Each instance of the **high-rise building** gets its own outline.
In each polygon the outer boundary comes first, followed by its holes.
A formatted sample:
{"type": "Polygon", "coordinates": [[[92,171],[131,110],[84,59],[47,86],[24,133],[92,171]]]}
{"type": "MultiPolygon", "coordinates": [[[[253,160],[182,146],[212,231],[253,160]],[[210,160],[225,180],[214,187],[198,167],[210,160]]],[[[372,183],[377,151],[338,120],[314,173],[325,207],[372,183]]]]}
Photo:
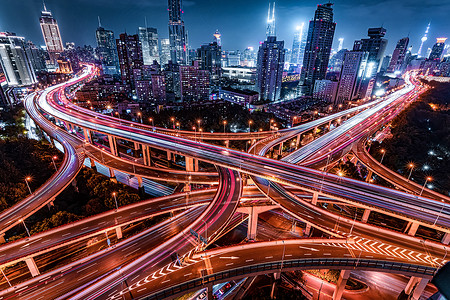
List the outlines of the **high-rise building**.
{"type": "Polygon", "coordinates": [[[382,27],[378,28],[368,28],[368,34],[369,38],[358,40],[354,42],[353,51],[359,51],[368,52],[368,56],[367,67],[363,81],[361,84],[359,92],[359,98],[364,98],[372,96],[373,87],[375,84],[377,73],[381,66],[381,61],[384,55],[385,50],[387,45],[387,41],[384,37],[386,33],[386,29],[382,27]]]}
{"type": "Polygon", "coordinates": [[[214,42],[209,44],[201,46],[197,51],[197,57],[200,63],[200,68],[204,70],[208,70],[210,72],[212,80],[218,80],[221,75],[221,47],[216,43],[218,42],[214,42]]]}
{"type": "Polygon", "coordinates": [[[56,65],[57,60],[60,55],[64,50],[64,49],[59,29],[59,27],[55,18],[53,18],[52,14],[49,10],[48,12],[44,2],[44,10],[41,12],[40,23],[41,28],[46,47],[49,54],[50,61],[48,62],[52,65],[56,65]]]}
{"type": "Polygon", "coordinates": [[[242,52],[241,59],[241,66],[248,67],[254,67],[256,66],[256,62],[257,56],[255,52],[253,47],[248,47],[242,52]]]}
{"type": "Polygon", "coordinates": [[[42,48],[38,47],[33,43],[31,41],[27,41],[25,45],[25,50],[35,72],[45,71],[46,69],[46,60],[47,54],[42,48]]]}
{"type": "Polygon", "coordinates": [[[196,62],[191,66],[180,66],[179,70],[181,93],[182,101],[187,101],[206,100],[209,98],[210,78],[210,74],[208,70],[201,70],[197,62],[196,62]]]}
{"type": "Polygon", "coordinates": [[[428,23],[424,36],[421,39],[421,43],[417,53],[417,56],[420,57],[421,55],[422,49],[424,44],[427,40],[428,38],[427,36],[429,32],[430,26],[431,23],[428,23]]]}
{"type": "Polygon", "coordinates": [[[126,84],[131,87],[132,90],[135,90],[135,85],[134,78],[135,70],[141,69],[143,65],[143,60],[141,47],[138,35],[129,35],[123,32],[116,41],[117,48],[119,60],[120,70],[123,84],[126,84]]]}
{"type": "Polygon", "coordinates": [[[180,70],[179,65],[175,64],[171,61],[169,60],[168,64],[166,66],[165,64],[164,75],[164,79],[166,86],[166,97],[168,101],[173,102],[181,98],[180,75],[180,70]]]}
{"type": "Polygon", "coordinates": [[[439,62],[442,58],[443,53],[445,46],[445,41],[448,39],[446,38],[437,38],[437,40],[435,44],[434,44],[430,54],[428,58],[428,60],[437,61],[439,62]]]}
{"type": "Polygon", "coordinates": [[[329,3],[318,5],[313,19],[309,22],[309,26],[305,51],[303,63],[298,90],[298,94],[303,95],[311,95],[314,84],[316,80],[324,79],[326,74],[336,25],[333,20],[333,12],[332,3],[329,3]]]}
{"type": "Polygon", "coordinates": [[[387,55],[385,56],[384,56],[381,62],[380,67],[380,73],[382,73],[382,74],[386,72],[390,64],[390,62],[392,58],[392,56],[391,55],[387,55]]]}
{"type": "Polygon", "coordinates": [[[340,72],[342,67],[343,62],[345,53],[347,52],[347,49],[341,49],[336,53],[331,56],[329,63],[329,70],[332,72],[340,72]]]}
{"type": "Polygon", "coordinates": [[[257,73],[257,86],[261,101],[262,100],[277,101],[280,97],[281,91],[282,77],[285,57],[284,45],[284,41],[277,41],[276,36],[269,36],[260,47],[258,52],[257,73]]]}
{"type": "Polygon", "coordinates": [[[313,99],[329,102],[333,102],[336,96],[337,89],[338,85],[338,81],[326,80],[328,79],[323,79],[321,80],[316,80],[315,83],[313,91],[313,99]]]}
{"type": "Polygon", "coordinates": [[[344,56],[344,59],[340,74],[339,83],[336,96],[335,103],[339,104],[357,98],[360,84],[365,74],[366,67],[367,63],[368,53],[361,51],[347,51],[344,56]]]}
{"type": "Polygon", "coordinates": [[[271,9],[270,2],[269,5],[268,14],[267,25],[266,34],[266,38],[272,36],[276,36],[276,32],[275,13],[275,2],[273,2],[272,11],[271,9]]]}
{"type": "Polygon", "coordinates": [[[139,37],[141,44],[143,56],[144,64],[147,65],[152,65],[155,60],[160,63],[159,53],[158,40],[158,34],[156,28],[146,27],[139,27],[138,32],[139,37]]]}
{"type": "Polygon", "coordinates": [[[222,46],[221,39],[221,35],[218,29],[217,29],[214,34],[213,37],[214,35],[214,40],[220,48],[222,46]]]}
{"type": "Polygon", "coordinates": [[[302,65],[305,51],[306,42],[306,38],[307,36],[305,28],[304,23],[302,23],[301,26],[297,26],[296,31],[294,35],[291,58],[290,63],[293,64],[298,65],[302,65]]]}
{"type": "Polygon", "coordinates": [[[182,64],[186,64],[187,58],[187,36],[184,23],[182,19],[182,14],[184,13],[182,9],[182,0],[168,0],[169,24],[169,32],[170,48],[171,60],[175,63],[182,64]]]}
{"type": "Polygon", "coordinates": [[[395,48],[387,71],[391,73],[404,71],[403,70],[403,66],[405,59],[406,54],[408,50],[409,38],[410,37],[406,37],[399,40],[395,48]]]}
{"type": "Polygon", "coordinates": [[[9,87],[24,86],[31,85],[37,83],[32,64],[27,54],[26,49],[25,42],[23,37],[19,37],[12,33],[0,33],[0,62],[9,87]]]}
{"type": "Polygon", "coordinates": [[[167,64],[169,62],[170,58],[170,43],[169,39],[161,39],[160,42],[160,62],[161,66],[163,66],[167,64]]]}
{"type": "Polygon", "coordinates": [[[344,38],[339,38],[338,41],[339,39],[339,43],[337,51],[338,52],[343,49],[343,46],[344,38]]]}
{"type": "Polygon", "coordinates": [[[106,74],[113,75],[119,73],[119,67],[117,51],[116,43],[113,31],[107,30],[101,26],[100,19],[99,20],[99,26],[96,31],[97,53],[102,63],[103,71],[106,74]]]}

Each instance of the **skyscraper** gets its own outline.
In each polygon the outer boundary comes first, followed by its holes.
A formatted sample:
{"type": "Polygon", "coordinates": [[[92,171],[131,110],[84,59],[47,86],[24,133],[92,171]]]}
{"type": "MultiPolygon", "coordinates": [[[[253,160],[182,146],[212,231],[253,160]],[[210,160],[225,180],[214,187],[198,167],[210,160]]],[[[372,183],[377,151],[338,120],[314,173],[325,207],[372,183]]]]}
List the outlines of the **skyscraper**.
{"type": "Polygon", "coordinates": [[[341,69],[338,88],[335,103],[340,104],[354,99],[358,97],[359,86],[362,80],[365,75],[368,53],[361,51],[348,51],[345,52],[343,64],[341,69]]]}
{"type": "Polygon", "coordinates": [[[12,87],[32,85],[37,82],[36,79],[32,64],[26,52],[25,42],[23,37],[19,37],[12,33],[0,33],[0,63],[6,78],[8,85],[12,87]]]}
{"type": "Polygon", "coordinates": [[[302,70],[298,90],[298,94],[303,95],[311,95],[315,80],[324,79],[326,74],[328,64],[336,25],[333,21],[333,14],[332,3],[326,3],[317,6],[314,18],[309,22],[309,26],[302,70]]]}
{"type": "Polygon", "coordinates": [[[291,59],[290,61],[292,64],[301,65],[303,64],[303,60],[305,51],[306,41],[306,35],[304,23],[302,23],[301,26],[297,26],[293,42],[291,59]]]}
{"type": "Polygon", "coordinates": [[[276,37],[275,20],[275,4],[274,2],[272,13],[269,6],[269,11],[267,31],[266,30],[267,37],[263,44],[260,45],[258,53],[257,66],[257,86],[260,97],[260,100],[277,101],[280,97],[283,71],[285,58],[284,41],[277,41],[276,37]]]}
{"type": "Polygon", "coordinates": [[[432,23],[428,23],[424,36],[421,39],[421,43],[417,53],[417,56],[420,57],[421,55],[422,49],[425,42],[426,42],[428,38],[427,36],[430,28],[430,24],[432,23]]]}
{"type": "Polygon", "coordinates": [[[387,40],[383,38],[386,33],[386,29],[382,27],[377,28],[368,28],[368,34],[369,38],[358,40],[354,42],[353,51],[359,51],[368,52],[368,58],[367,67],[363,81],[360,86],[359,95],[360,98],[365,98],[371,96],[376,79],[377,72],[378,72],[381,66],[381,61],[384,55],[385,50],[387,45],[387,40]]]}
{"type": "Polygon", "coordinates": [[[130,86],[132,90],[135,90],[135,84],[134,75],[136,71],[141,69],[143,65],[142,51],[138,35],[127,35],[126,33],[122,33],[116,41],[117,48],[120,68],[122,80],[123,84],[126,84],[130,86]]]}
{"type": "Polygon", "coordinates": [[[399,40],[394,51],[387,71],[391,73],[393,73],[399,71],[401,72],[405,58],[408,48],[409,41],[409,37],[406,37],[399,40]]]}
{"type": "Polygon", "coordinates": [[[143,60],[145,65],[149,65],[153,64],[154,59],[160,64],[159,53],[158,41],[158,37],[157,28],[145,27],[139,27],[138,32],[139,37],[141,44],[143,55],[143,60]]]}
{"type": "Polygon", "coordinates": [[[187,60],[187,39],[185,27],[184,22],[182,19],[183,10],[182,12],[182,0],[168,0],[169,24],[169,32],[170,48],[171,60],[175,63],[181,64],[185,64],[187,60]]]}
{"type": "Polygon", "coordinates": [[[218,29],[217,29],[214,34],[214,36],[213,34],[215,40],[214,40],[217,44],[217,45],[221,47],[222,46],[221,39],[221,35],[218,29]]]}
{"type": "Polygon", "coordinates": [[[118,74],[120,68],[119,67],[117,49],[113,31],[107,30],[101,26],[100,19],[99,20],[99,26],[96,31],[97,52],[102,63],[103,71],[106,74],[115,75],[113,74],[118,74]]]}
{"type": "Polygon", "coordinates": [[[49,10],[48,12],[44,2],[44,9],[41,13],[40,24],[43,36],[49,55],[51,65],[56,65],[58,56],[64,51],[64,49],[58,25],[56,19],[55,20],[49,10]]]}
{"type": "Polygon", "coordinates": [[[197,50],[197,56],[199,60],[201,69],[210,71],[212,81],[213,80],[219,80],[221,73],[221,47],[215,42],[209,44],[200,46],[202,47],[197,50]]]}
{"type": "Polygon", "coordinates": [[[47,55],[48,55],[42,48],[38,47],[33,43],[31,41],[27,41],[25,44],[25,50],[28,57],[30,61],[35,72],[44,71],[46,70],[46,63],[45,63],[47,55]]]}
{"type": "Polygon", "coordinates": [[[429,60],[440,62],[441,58],[442,60],[442,56],[445,46],[445,40],[446,42],[447,38],[437,38],[437,40],[433,47],[429,56],[428,59],[429,60]]]}
{"type": "Polygon", "coordinates": [[[163,66],[167,64],[169,62],[170,58],[170,40],[165,38],[160,40],[160,62],[161,66],[163,66]]]}

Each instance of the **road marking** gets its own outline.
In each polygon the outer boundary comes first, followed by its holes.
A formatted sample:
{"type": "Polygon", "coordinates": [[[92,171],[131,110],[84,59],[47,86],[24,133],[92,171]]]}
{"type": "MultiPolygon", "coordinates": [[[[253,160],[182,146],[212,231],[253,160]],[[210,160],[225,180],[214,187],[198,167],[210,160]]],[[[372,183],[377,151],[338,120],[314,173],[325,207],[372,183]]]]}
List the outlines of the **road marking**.
{"type": "Polygon", "coordinates": [[[187,273],[189,274],[185,274],[184,277],[186,277],[192,275],[192,273],[187,273]]]}
{"type": "Polygon", "coordinates": [[[247,259],[246,262],[250,262],[254,260],[255,259],[247,259]]]}
{"type": "Polygon", "coordinates": [[[97,270],[95,270],[95,271],[89,274],[78,279],[76,280],[79,281],[92,275],[96,273],[97,272],[99,271],[97,270]]]}
{"type": "Polygon", "coordinates": [[[310,253],[306,253],[303,255],[309,256],[313,254],[310,253]]]}
{"type": "Polygon", "coordinates": [[[265,257],[265,259],[270,259],[274,257],[272,256],[267,256],[269,257],[265,257]]]}
{"type": "Polygon", "coordinates": [[[312,251],[320,251],[318,249],[306,247],[299,246],[299,248],[306,249],[312,251]]]}
{"type": "Polygon", "coordinates": [[[235,264],[233,263],[230,263],[226,264],[226,266],[229,266],[235,264]]]}
{"type": "Polygon", "coordinates": [[[77,271],[77,273],[79,273],[83,271],[96,265],[96,263],[94,263],[84,268],[77,271]]]}
{"type": "Polygon", "coordinates": [[[162,284],[170,281],[170,279],[166,280],[161,282],[162,284]]]}

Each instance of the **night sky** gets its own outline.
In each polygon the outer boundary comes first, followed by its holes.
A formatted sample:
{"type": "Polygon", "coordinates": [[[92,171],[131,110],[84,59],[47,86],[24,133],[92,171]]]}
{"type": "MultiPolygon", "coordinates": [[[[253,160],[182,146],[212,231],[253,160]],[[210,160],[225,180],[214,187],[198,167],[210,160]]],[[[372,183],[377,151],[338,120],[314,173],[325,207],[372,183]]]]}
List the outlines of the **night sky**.
{"type": "MultiPolygon", "coordinates": [[[[381,0],[336,0],[334,7],[335,22],[337,22],[335,37],[335,48],[340,37],[344,38],[344,47],[351,48],[354,40],[366,37],[368,27],[377,27],[383,25],[387,30],[386,38],[389,40],[387,54],[391,53],[398,39],[410,35],[413,52],[417,51],[422,36],[428,22],[432,22],[428,41],[424,48],[432,47],[436,37],[449,37],[450,20],[449,16],[450,0],[399,0],[395,1],[381,0]]],[[[47,7],[58,21],[64,42],[74,42],[78,45],[90,44],[95,46],[95,31],[98,25],[97,16],[101,16],[102,26],[115,32],[116,36],[126,30],[129,34],[135,34],[138,26],[144,26],[144,17],[147,17],[149,27],[157,27],[160,37],[168,37],[167,20],[167,0],[46,0],[47,7]]],[[[266,21],[268,0],[230,0],[226,1],[210,0],[184,0],[184,19],[189,35],[190,46],[196,49],[199,45],[212,41],[212,35],[217,28],[222,34],[222,44],[224,50],[241,50],[249,46],[257,47],[259,42],[265,38],[266,21]]],[[[0,31],[12,31],[42,46],[43,42],[38,21],[42,7],[42,0],[2,0],[0,12],[0,31]]],[[[277,37],[286,42],[286,47],[291,48],[295,27],[303,21],[307,25],[313,15],[317,4],[322,2],[312,1],[277,0],[277,37]]]]}

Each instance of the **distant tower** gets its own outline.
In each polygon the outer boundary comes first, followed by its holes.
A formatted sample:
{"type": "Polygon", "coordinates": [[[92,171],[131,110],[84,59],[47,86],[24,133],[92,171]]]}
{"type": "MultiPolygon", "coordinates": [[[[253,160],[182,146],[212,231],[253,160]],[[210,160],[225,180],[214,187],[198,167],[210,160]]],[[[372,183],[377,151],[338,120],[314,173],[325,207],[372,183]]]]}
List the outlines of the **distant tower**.
{"type": "Polygon", "coordinates": [[[421,43],[419,49],[417,53],[418,57],[422,56],[421,55],[422,50],[423,46],[423,45],[428,38],[427,35],[429,31],[430,25],[432,23],[428,23],[428,25],[424,35],[421,39],[421,43]]]}
{"type": "Polygon", "coordinates": [[[445,46],[445,41],[448,39],[446,38],[437,38],[436,44],[434,44],[429,56],[428,59],[431,60],[440,62],[445,46]]]}
{"type": "Polygon", "coordinates": [[[44,10],[41,12],[40,23],[41,28],[44,39],[50,59],[50,64],[55,65],[57,64],[57,59],[64,49],[58,25],[56,19],[54,19],[50,11],[48,11],[44,2],[44,10]]]}
{"type": "Polygon", "coordinates": [[[184,21],[182,19],[182,14],[184,13],[182,9],[182,0],[168,0],[169,24],[169,34],[170,46],[171,58],[172,62],[180,64],[186,64],[187,60],[187,33],[185,29],[184,21]]]}
{"type": "Polygon", "coordinates": [[[217,29],[213,35],[215,39],[214,41],[216,42],[218,46],[222,46],[221,41],[221,35],[218,29],[217,29]]]}
{"type": "Polygon", "coordinates": [[[344,38],[340,38],[338,39],[339,41],[339,45],[337,51],[338,53],[341,49],[342,51],[343,46],[344,38]]]}
{"type": "Polygon", "coordinates": [[[270,2],[269,5],[268,13],[267,26],[266,37],[272,36],[276,36],[276,32],[275,15],[275,1],[273,4],[272,13],[271,11],[270,2]]]}
{"type": "Polygon", "coordinates": [[[306,40],[306,35],[304,23],[302,23],[301,26],[297,26],[296,31],[294,37],[292,49],[291,63],[294,64],[298,65],[302,65],[305,50],[306,40]]]}
{"type": "Polygon", "coordinates": [[[107,74],[113,75],[118,73],[120,68],[119,67],[118,57],[116,43],[113,31],[107,30],[101,26],[100,17],[99,20],[99,26],[96,31],[97,50],[101,61],[104,73],[107,74]]]}
{"type": "Polygon", "coordinates": [[[402,71],[402,67],[404,66],[404,62],[408,48],[409,41],[409,37],[406,37],[399,40],[393,53],[388,70],[387,71],[391,73],[393,73],[397,71],[402,71]]]}

